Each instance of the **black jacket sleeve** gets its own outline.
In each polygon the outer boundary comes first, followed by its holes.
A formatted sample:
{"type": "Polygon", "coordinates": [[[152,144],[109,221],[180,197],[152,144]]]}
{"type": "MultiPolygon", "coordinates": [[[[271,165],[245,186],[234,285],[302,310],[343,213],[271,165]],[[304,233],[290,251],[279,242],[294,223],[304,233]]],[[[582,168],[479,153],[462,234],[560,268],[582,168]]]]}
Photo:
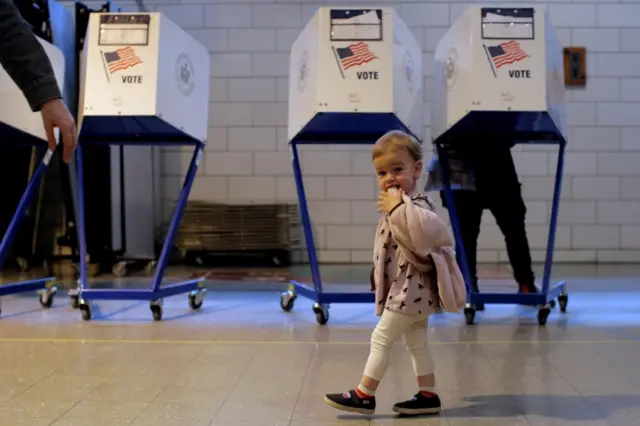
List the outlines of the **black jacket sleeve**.
{"type": "Polygon", "coordinates": [[[62,97],[53,70],[51,63],[42,46],[36,38],[28,24],[22,17],[11,0],[0,0],[0,63],[23,93],[33,111],[38,111],[43,103],[49,100],[62,97]]]}

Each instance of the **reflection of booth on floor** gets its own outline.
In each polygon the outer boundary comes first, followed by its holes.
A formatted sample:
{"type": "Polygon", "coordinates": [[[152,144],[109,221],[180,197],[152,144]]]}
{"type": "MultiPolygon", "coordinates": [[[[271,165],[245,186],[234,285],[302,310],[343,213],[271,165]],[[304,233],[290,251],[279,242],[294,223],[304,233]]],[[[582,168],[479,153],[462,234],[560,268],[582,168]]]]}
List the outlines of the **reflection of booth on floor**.
{"type": "Polygon", "coordinates": [[[421,49],[407,26],[391,8],[364,9],[332,8],[325,7],[319,9],[294,43],[291,52],[289,86],[289,137],[300,212],[313,282],[313,289],[292,279],[289,290],[281,294],[281,308],[290,311],[298,294],[315,302],[313,309],[318,323],[325,324],[329,317],[330,303],[374,303],[374,293],[326,293],[323,289],[299,160],[298,144],[372,144],[388,130],[398,129],[413,133],[419,140],[423,130],[422,122],[423,108],[421,49]]]}
{"type": "MultiPolygon", "coordinates": [[[[90,300],[149,300],[155,321],[162,319],[162,298],[189,292],[189,302],[192,309],[199,309],[204,299],[203,278],[194,279],[161,287],[168,259],[186,204],[204,148],[207,132],[209,97],[210,58],[206,49],[180,28],[160,13],[93,13],[90,17],[82,58],[81,73],[78,161],[78,228],[80,252],[80,289],[71,293],[72,303],[80,307],[84,319],[91,319],[90,300]],[[130,145],[127,156],[120,157],[119,170],[148,166],[146,162],[139,165],[135,150],[145,150],[150,145],[169,146],[173,145],[194,146],[194,151],[158,261],[150,289],[104,290],[87,288],[87,248],[85,230],[85,202],[83,150],[88,144],[130,145]]],[[[152,230],[147,225],[158,212],[154,210],[153,186],[160,183],[134,179],[119,188],[136,195],[134,207],[124,211],[121,224],[127,224],[126,237],[152,238],[152,230]]]]}
{"type": "Polygon", "coordinates": [[[435,56],[431,134],[437,147],[444,177],[445,195],[456,240],[457,251],[462,254],[461,264],[469,294],[465,315],[469,324],[475,319],[475,303],[541,305],[538,314],[539,324],[544,325],[557,296],[563,313],[568,301],[564,281],[549,289],[559,205],[565,146],[567,139],[562,50],[545,10],[541,8],[496,8],[470,7],[460,16],[438,44],[435,56]],[[541,294],[472,293],[468,264],[464,255],[459,225],[448,180],[448,152],[466,152],[480,149],[498,140],[537,144],[559,144],[559,151],[542,288],[541,294]]]}
{"type": "MultiPolygon", "coordinates": [[[[47,136],[42,121],[42,115],[38,112],[33,112],[23,94],[7,73],[4,68],[0,67],[0,98],[2,102],[0,106],[0,140],[2,144],[37,146],[42,147],[42,157],[28,182],[0,243],[0,266],[2,266],[8,255],[21,223],[27,211],[31,207],[39,189],[40,182],[53,155],[53,151],[47,149],[47,136]]],[[[0,296],[28,292],[36,290],[40,290],[40,304],[45,307],[51,307],[57,289],[53,286],[54,276],[15,283],[0,284],[0,296]]],[[[60,49],[43,40],[38,38],[52,64],[59,87],[64,88],[65,59],[60,49]]],[[[16,182],[7,181],[4,185],[16,184],[16,182]]],[[[56,129],[56,137],[60,136],[56,129]]]]}

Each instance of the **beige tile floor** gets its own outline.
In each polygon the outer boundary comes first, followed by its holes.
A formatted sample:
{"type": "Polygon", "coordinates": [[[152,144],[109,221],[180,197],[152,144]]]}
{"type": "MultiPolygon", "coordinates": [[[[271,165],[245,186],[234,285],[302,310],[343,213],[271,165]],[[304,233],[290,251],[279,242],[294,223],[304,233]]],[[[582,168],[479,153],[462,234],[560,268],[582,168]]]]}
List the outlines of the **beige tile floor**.
{"type": "MultiPolygon", "coordinates": [[[[232,292],[211,290],[201,312],[191,313],[183,295],[165,300],[165,321],[154,324],[146,303],[101,301],[94,310],[95,321],[83,322],[78,311],[73,311],[63,290],[50,310],[41,309],[33,294],[3,297],[0,336],[0,426],[153,426],[330,426],[334,425],[475,426],[555,426],[563,424],[587,426],[632,426],[640,424],[640,269],[613,265],[560,271],[569,278],[570,301],[567,315],[554,311],[546,328],[539,328],[532,309],[490,304],[473,327],[466,326],[461,315],[433,316],[429,332],[445,411],[438,418],[402,419],[392,414],[391,404],[415,392],[409,359],[400,344],[393,351],[392,365],[378,393],[378,412],[372,417],[348,416],[323,404],[322,394],[352,388],[359,377],[368,350],[367,341],[376,320],[369,305],[332,305],[329,325],[317,326],[309,301],[299,298],[292,313],[281,312],[277,291],[232,292]]],[[[505,287],[506,281],[490,284],[505,287]]]]}

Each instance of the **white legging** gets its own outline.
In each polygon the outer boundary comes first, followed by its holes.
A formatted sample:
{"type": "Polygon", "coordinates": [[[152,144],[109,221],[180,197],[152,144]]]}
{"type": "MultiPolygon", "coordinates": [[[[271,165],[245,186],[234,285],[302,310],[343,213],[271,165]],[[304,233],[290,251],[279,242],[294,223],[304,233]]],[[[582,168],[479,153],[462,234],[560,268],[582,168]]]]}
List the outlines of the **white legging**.
{"type": "Polygon", "coordinates": [[[389,352],[393,344],[402,336],[412,359],[413,368],[417,377],[434,373],[433,359],[428,348],[427,336],[428,316],[424,314],[420,315],[407,315],[385,310],[372,334],[370,353],[364,369],[364,375],[376,380],[380,381],[384,375],[389,363],[389,352]]]}

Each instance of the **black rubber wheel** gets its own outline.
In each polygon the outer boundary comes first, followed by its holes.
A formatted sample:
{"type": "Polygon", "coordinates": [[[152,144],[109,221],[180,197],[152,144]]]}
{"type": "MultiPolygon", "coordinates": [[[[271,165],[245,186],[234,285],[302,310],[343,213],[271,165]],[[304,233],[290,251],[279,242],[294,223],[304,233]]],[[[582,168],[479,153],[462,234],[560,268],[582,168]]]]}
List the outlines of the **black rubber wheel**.
{"type": "Polygon", "coordinates": [[[77,295],[71,295],[70,298],[70,302],[72,309],[78,309],[79,305],[79,296],[77,295]]]}
{"type": "Polygon", "coordinates": [[[84,321],[90,321],[92,317],[91,310],[88,304],[80,304],[79,307],[80,312],[81,310],[81,315],[84,321]]]}
{"type": "Polygon", "coordinates": [[[568,301],[568,295],[566,294],[562,294],[558,296],[558,300],[560,308],[561,313],[566,313],[567,309],[568,301]]]}
{"type": "Polygon", "coordinates": [[[197,295],[190,294],[189,297],[189,305],[192,310],[198,310],[202,307],[203,303],[203,300],[198,301],[197,299],[198,299],[197,295]]]}
{"type": "Polygon", "coordinates": [[[473,325],[474,323],[476,311],[473,307],[468,307],[464,309],[464,313],[467,326],[468,325],[473,325]]]}
{"type": "Polygon", "coordinates": [[[47,308],[51,308],[53,304],[54,300],[54,293],[44,292],[39,295],[39,301],[42,307],[47,308]]]}
{"type": "Polygon", "coordinates": [[[157,305],[151,305],[150,307],[153,317],[154,321],[161,321],[163,316],[163,311],[161,306],[157,305]]]}
{"type": "Polygon", "coordinates": [[[328,311],[324,311],[320,310],[320,311],[315,312],[317,324],[323,325],[327,324],[329,319],[329,315],[328,311]]]}
{"type": "Polygon", "coordinates": [[[550,309],[546,307],[542,308],[540,308],[538,312],[538,322],[540,326],[544,326],[547,324],[547,320],[550,314],[550,309]]]}
{"type": "Polygon", "coordinates": [[[285,294],[281,294],[280,301],[280,305],[284,312],[290,312],[293,308],[294,307],[295,297],[290,296],[288,293],[283,293],[285,294]]]}

